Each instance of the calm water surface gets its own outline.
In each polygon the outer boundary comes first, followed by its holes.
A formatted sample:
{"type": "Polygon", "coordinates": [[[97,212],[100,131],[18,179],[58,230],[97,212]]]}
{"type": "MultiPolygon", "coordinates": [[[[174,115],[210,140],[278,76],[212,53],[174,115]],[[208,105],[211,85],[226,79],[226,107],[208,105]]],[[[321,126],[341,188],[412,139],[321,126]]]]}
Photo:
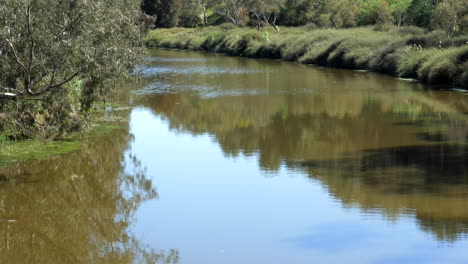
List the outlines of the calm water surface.
{"type": "Polygon", "coordinates": [[[123,263],[244,264],[369,263],[468,263],[468,98],[466,93],[447,91],[427,91],[424,86],[370,73],[325,69],[268,60],[254,60],[182,51],[152,50],[147,66],[143,67],[144,81],[126,86],[120,101],[125,107],[109,109],[105,114],[106,121],[120,128],[85,139],[82,151],[45,160],[17,164],[0,169],[0,263],[123,263]]]}

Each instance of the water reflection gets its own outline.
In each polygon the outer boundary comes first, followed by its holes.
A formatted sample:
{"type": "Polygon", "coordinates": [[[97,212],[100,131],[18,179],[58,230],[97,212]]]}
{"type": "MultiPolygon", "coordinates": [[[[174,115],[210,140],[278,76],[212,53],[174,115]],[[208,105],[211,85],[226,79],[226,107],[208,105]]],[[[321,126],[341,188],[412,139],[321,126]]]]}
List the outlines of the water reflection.
{"type": "Polygon", "coordinates": [[[153,112],[166,118],[171,129],[195,135],[209,134],[221,147],[225,155],[233,157],[258,155],[261,168],[268,172],[277,171],[284,166],[292,170],[304,171],[313,179],[319,180],[333,196],[347,206],[358,206],[363,212],[386,215],[391,218],[407,215],[414,216],[422,229],[435,235],[438,240],[451,242],[465,238],[468,233],[468,117],[468,101],[458,93],[443,91],[423,91],[421,86],[377,75],[352,72],[313,69],[300,65],[293,66],[278,62],[244,60],[212,56],[205,60],[197,60],[195,65],[186,60],[182,65],[179,57],[187,56],[200,59],[207,55],[155,51],[155,55],[165,59],[153,61],[161,68],[168,69],[166,75],[163,70],[156,76],[149,75],[146,80],[148,84],[142,91],[139,102],[151,108],[153,112]],[[216,67],[222,68],[215,73],[176,71],[180,68],[216,67]],[[171,94],[152,89],[155,85],[166,85],[172,88],[171,94]],[[241,68],[243,72],[224,70],[241,68]]]}
{"type": "Polygon", "coordinates": [[[85,139],[82,151],[45,160],[20,164],[0,170],[0,263],[179,263],[179,253],[175,250],[160,252],[140,243],[130,231],[134,221],[134,213],[143,201],[156,198],[158,194],[144,167],[138,160],[137,156],[128,149],[132,138],[125,126],[111,132],[85,139]]]}
{"type": "Polygon", "coordinates": [[[129,104],[132,108],[120,107],[103,115],[107,122],[119,124],[121,129],[86,139],[82,151],[42,161],[28,162],[0,170],[0,263],[311,263],[343,263],[347,261],[365,263],[464,263],[464,247],[468,241],[468,101],[458,93],[443,91],[433,92],[423,91],[424,87],[382,76],[357,72],[317,69],[306,66],[265,60],[249,60],[197,53],[155,51],[141,84],[131,84],[120,98],[122,104],[129,104]],[[447,242],[450,247],[440,250],[440,241],[447,242]]]}
{"type": "Polygon", "coordinates": [[[415,216],[423,230],[433,233],[438,240],[451,242],[468,237],[468,214],[467,210],[468,192],[468,147],[464,145],[442,145],[399,147],[361,152],[361,156],[325,161],[308,161],[287,164],[289,166],[306,170],[311,178],[319,180],[327,187],[330,193],[344,204],[352,207],[357,204],[365,212],[382,213],[393,219],[403,213],[415,216]]]}

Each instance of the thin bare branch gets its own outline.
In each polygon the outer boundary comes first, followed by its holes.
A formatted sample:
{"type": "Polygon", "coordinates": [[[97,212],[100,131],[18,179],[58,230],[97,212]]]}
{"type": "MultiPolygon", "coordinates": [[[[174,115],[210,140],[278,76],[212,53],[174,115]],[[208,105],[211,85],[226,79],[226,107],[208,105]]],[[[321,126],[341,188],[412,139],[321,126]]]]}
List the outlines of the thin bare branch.
{"type": "Polygon", "coordinates": [[[56,74],[58,70],[60,63],[61,65],[66,58],[69,51],[70,50],[65,50],[62,56],[61,55],[61,59],[57,61],[53,69],[51,78],[49,83],[49,87],[52,86],[55,81],[56,74]]]}
{"type": "Polygon", "coordinates": [[[46,73],[43,73],[36,81],[32,82],[32,83],[29,89],[28,88],[28,92],[29,92],[41,81],[48,75],[47,71],[46,73]]]}
{"type": "Polygon", "coordinates": [[[28,68],[20,61],[18,54],[14,46],[9,39],[6,39],[6,40],[8,44],[12,50],[15,58],[15,61],[27,72],[28,72],[28,68]]]}
{"type": "Polygon", "coordinates": [[[83,72],[84,69],[82,69],[76,72],[68,78],[61,82],[55,85],[50,86],[51,89],[61,86],[71,81],[82,72],[83,72]]]}

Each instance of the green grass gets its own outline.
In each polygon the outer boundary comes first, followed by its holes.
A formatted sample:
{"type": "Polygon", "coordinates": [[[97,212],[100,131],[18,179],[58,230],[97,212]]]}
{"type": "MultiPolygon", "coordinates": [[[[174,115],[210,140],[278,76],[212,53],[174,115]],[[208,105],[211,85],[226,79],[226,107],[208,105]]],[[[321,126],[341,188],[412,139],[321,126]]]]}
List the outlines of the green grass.
{"type": "Polygon", "coordinates": [[[0,142],[0,167],[3,167],[9,164],[18,162],[31,160],[42,159],[49,157],[60,155],[79,150],[80,148],[80,143],[76,141],[65,142],[63,141],[42,141],[36,140],[14,141],[5,141],[0,142]]]}
{"type": "Polygon", "coordinates": [[[30,140],[9,140],[7,136],[0,134],[0,168],[19,162],[44,159],[77,151],[81,149],[82,140],[87,137],[100,136],[105,135],[117,129],[121,129],[121,126],[116,125],[98,124],[94,124],[86,134],[76,134],[67,141],[37,140],[32,139],[30,140]]]}
{"type": "Polygon", "coordinates": [[[439,51],[434,51],[432,56],[428,56],[428,57],[421,65],[417,70],[418,74],[418,79],[431,83],[443,83],[460,78],[462,74],[468,72],[467,62],[468,60],[468,45],[463,46],[465,47],[450,48],[439,51]]]}
{"type": "Polygon", "coordinates": [[[151,47],[185,49],[225,53],[230,55],[260,58],[270,58],[329,67],[368,70],[384,73],[404,78],[414,78],[422,82],[433,84],[451,84],[463,88],[468,88],[468,66],[467,62],[468,54],[468,36],[460,36],[450,39],[442,32],[426,32],[422,29],[414,27],[366,27],[346,29],[316,29],[308,27],[284,28],[278,32],[271,28],[265,28],[261,30],[224,25],[220,26],[193,29],[177,28],[152,30],[145,40],[146,46],[151,47]]]}

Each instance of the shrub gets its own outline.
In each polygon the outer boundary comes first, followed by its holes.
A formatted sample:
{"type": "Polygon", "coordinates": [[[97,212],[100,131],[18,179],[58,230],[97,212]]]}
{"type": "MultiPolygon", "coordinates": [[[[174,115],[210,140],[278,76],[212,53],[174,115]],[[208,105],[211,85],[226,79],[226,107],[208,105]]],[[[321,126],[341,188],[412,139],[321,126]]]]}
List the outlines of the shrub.
{"type": "Polygon", "coordinates": [[[219,24],[219,28],[224,31],[227,31],[235,29],[237,27],[234,24],[230,23],[224,23],[220,25],[219,24]]]}
{"type": "Polygon", "coordinates": [[[382,23],[380,24],[375,24],[377,25],[373,26],[373,30],[378,31],[385,32],[394,31],[398,28],[396,26],[390,23],[382,23]]]}
{"type": "Polygon", "coordinates": [[[254,45],[255,42],[260,42],[262,39],[262,33],[257,30],[250,29],[246,30],[234,30],[229,33],[226,38],[224,38],[222,44],[221,42],[222,51],[232,55],[238,55],[242,56],[247,49],[248,49],[250,45],[254,45]]]}
{"type": "Polygon", "coordinates": [[[412,36],[416,36],[425,34],[426,30],[422,28],[414,26],[401,26],[403,27],[398,27],[397,30],[402,36],[410,35],[412,36]]]}
{"type": "Polygon", "coordinates": [[[310,22],[303,26],[303,29],[306,31],[310,31],[317,30],[318,28],[318,26],[314,23],[310,22]]]}
{"type": "Polygon", "coordinates": [[[217,31],[216,31],[208,34],[204,39],[200,46],[201,48],[207,51],[214,51],[216,50],[218,45],[223,41],[226,36],[226,33],[217,31]]]}
{"type": "Polygon", "coordinates": [[[404,48],[404,50],[400,52],[400,59],[399,63],[397,67],[397,76],[404,78],[418,78],[417,72],[420,67],[434,52],[433,50],[424,51],[412,50],[411,46],[404,48]]]}
{"type": "Polygon", "coordinates": [[[438,52],[431,56],[423,63],[418,71],[418,78],[425,82],[436,84],[447,83],[461,75],[468,70],[462,66],[466,66],[466,62],[468,58],[468,46],[465,47],[457,48],[452,48],[438,52]]]}

